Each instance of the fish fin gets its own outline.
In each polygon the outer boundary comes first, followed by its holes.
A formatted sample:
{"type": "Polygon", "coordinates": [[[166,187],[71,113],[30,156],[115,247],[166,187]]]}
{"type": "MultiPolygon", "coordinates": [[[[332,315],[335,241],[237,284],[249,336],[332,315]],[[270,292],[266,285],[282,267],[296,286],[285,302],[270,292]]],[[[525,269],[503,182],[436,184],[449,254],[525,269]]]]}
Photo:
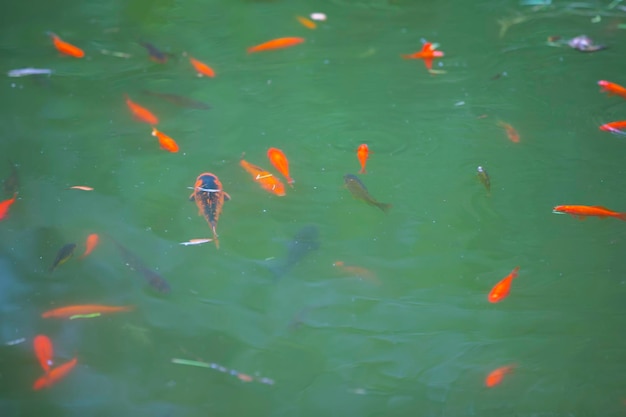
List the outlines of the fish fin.
{"type": "Polygon", "coordinates": [[[626,221],[626,213],[619,213],[616,217],[624,221],[626,221]]]}
{"type": "Polygon", "coordinates": [[[377,206],[378,207],[385,213],[386,213],[392,208],[392,204],[382,203],[378,203],[377,206]]]}
{"type": "Polygon", "coordinates": [[[574,217],[581,221],[586,220],[586,216],[580,215],[573,215],[573,217],[574,217]]]}
{"type": "Polygon", "coordinates": [[[610,211],[609,209],[603,206],[591,206],[594,208],[605,210],[610,211]]]}
{"type": "Polygon", "coordinates": [[[229,194],[225,192],[223,193],[224,195],[225,201],[227,201],[231,200],[231,198],[229,194]]]}
{"type": "Polygon", "coordinates": [[[195,193],[192,193],[189,198],[189,201],[195,202],[195,193]]]}

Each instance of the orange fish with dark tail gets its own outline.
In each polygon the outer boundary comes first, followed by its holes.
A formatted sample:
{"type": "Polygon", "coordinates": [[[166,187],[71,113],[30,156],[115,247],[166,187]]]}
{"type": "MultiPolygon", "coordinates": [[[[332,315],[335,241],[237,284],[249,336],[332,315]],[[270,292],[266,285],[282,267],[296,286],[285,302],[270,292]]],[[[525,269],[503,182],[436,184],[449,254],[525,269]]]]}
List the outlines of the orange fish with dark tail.
{"type": "Polygon", "coordinates": [[[198,176],[194,185],[192,194],[189,199],[195,202],[199,210],[199,215],[202,215],[210,225],[212,230],[216,246],[219,250],[219,245],[218,236],[216,230],[220,214],[221,214],[224,201],[230,200],[230,196],[223,190],[222,185],[217,176],[211,173],[203,173],[198,176]]]}

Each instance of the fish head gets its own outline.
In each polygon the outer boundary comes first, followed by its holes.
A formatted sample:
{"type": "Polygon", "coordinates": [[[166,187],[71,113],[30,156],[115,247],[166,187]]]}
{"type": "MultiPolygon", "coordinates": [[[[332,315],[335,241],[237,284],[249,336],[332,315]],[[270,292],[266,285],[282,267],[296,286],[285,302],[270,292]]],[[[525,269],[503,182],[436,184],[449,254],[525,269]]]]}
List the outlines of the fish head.
{"type": "Polygon", "coordinates": [[[203,173],[197,177],[195,185],[195,190],[200,189],[200,191],[213,192],[217,192],[222,190],[222,185],[220,181],[217,176],[211,173],[203,173]]]}

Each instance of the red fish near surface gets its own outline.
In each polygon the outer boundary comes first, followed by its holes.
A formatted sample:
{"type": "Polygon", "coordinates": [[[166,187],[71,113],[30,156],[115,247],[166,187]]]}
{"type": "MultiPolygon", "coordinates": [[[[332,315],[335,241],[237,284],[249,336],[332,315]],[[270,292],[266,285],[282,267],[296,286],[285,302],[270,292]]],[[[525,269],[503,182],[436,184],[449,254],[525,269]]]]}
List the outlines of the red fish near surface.
{"type": "Polygon", "coordinates": [[[175,140],[153,127],[152,136],[158,137],[159,143],[161,148],[172,153],[175,153],[179,151],[179,147],[175,140]]]}
{"type": "Polygon", "coordinates": [[[485,387],[491,388],[501,383],[505,376],[509,373],[513,371],[515,365],[507,365],[498,368],[489,373],[485,379],[485,387]]]}
{"type": "Polygon", "coordinates": [[[41,318],[70,318],[77,315],[100,314],[119,312],[125,312],[133,310],[133,306],[117,306],[95,305],[73,305],[71,306],[61,307],[42,313],[41,318]]]}
{"type": "Polygon", "coordinates": [[[158,124],[158,119],[152,112],[145,108],[134,102],[125,94],[124,96],[128,107],[131,111],[134,117],[139,121],[154,125],[158,124]]]}
{"type": "Polygon", "coordinates": [[[598,84],[601,88],[601,92],[605,92],[609,95],[618,95],[622,97],[622,98],[626,98],[626,89],[620,85],[604,80],[599,80],[598,84]]]}
{"type": "Polygon", "coordinates": [[[366,171],[366,163],[369,156],[369,150],[368,145],[364,144],[362,144],[358,147],[357,152],[357,157],[360,163],[361,167],[360,173],[365,175],[366,171]]]}
{"type": "Polygon", "coordinates": [[[46,373],[50,371],[50,367],[53,363],[53,346],[51,340],[47,336],[43,335],[37,335],[33,341],[35,354],[42,368],[46,373]]]}
{"type": "Polygon", "coordinates": [[[5,200],[1,202],[0,203],[0,221],[5,219],[8,216],[9,210],[11,206],[16,200],[17,193],[14,193],[13,197],[10,199],[5,200]]]}
{"type": "Polygon", "coordinates": [[[77,58],[81,58],[85,55],[83,50],[71,44],[64,41],[58,36],[52,32],[48,32],[48,34],[52,39],[55,47],[60,53],[71,56],[77,58]]]}
{"type": "Polygon", "coordinates": [[[294,180],[290,177],[289,172],[289,164],[288,160],[282,150],[275,148],[269,148],[267,154],[268,157],[273,166],[285,177],[289,185],[293,187],[294,180]]]}
{"type": "Polygon", "coordinates": [[[230,196],[223,190],[222,185],[217,176],[211,173],[203,173],[198,176],[194,185],[192,194],[189,196],[190,201],[195,201],[199,211],[199,215],[203,216],[211,227],[216,246],[219,250],[219,245],[218,236],[216,230],[219,218],[225,201],[230,200],[230,196]]]}
{"type": "Polygon", "coordinates": [[[570,205],[560,205],[553,208],[553,212],[559,214],[566,213],[583,221],[587,216],[595,216],[603,218],[608,217],[614,217],[622,220],[626,220],[626,213],[616,212],[604,207],[600,206],[571,205],[570,205]]]}
{"type": "Polygon", "coordinates": [[[614,121],[616,122],[612,122],[604,124],[599,127],[600,130],[612,132],[613,133],[624,134],[623,129],[626,129],[626,121],[614,121]]]}
{"type": "Polygon", "coordinates": [[[270,50],[280,49],[294,46],[303,43],[306,39],[299,37],[285,37],[271,40],[261,44],[248,48],[247,52],[251,53],[270,50]]]}
{"type": "Polygon", "coordinates": [[[421,51],[410,54],[406,54],[402,55],[403,58],[408,59],[423,59],[426,67],[430,71],[432,68],[433,60],[436,58],[440,58],[444,56],[444,52],[436,50],[436,46],[429,42],[423,44],[421,51]]]}
{"type": "Polygon", "coordinates": [[[509,295],[510,291],[511,284],[513,279],[517,277],[520,266],[514,268],[512,272],[506,277],[496,284],[492,289],[488,295],[488,301],[492,303],[496,303],[501,301],[509,295]]]}
{"type": "Polygon", "coordinates": [[[99,235],[95,233],[93,233],[89,235],[88,236],[85,243],[85,252],[81,255],[80,259],[84,258],[90,254],[95,248],[98,245],[99,241],[99,235]]]}
{"type": "Polygon", "coordinates": [[[247,172],[251,174],[254,180],[260,184],[263,189],[274,194],[278,196],[285,196],[286,194],[284,184],[277,178],[269,172],[255,165],[251,164],[243,159],[241,159],[240,164],[247,172]]]}
{"type": "Polygon", "coordinates": [[[216,74],[213,68],[212,68],[208,65],[190,56],[189,57],[190,62],[194,68],[197,72],[199,77],[205,76],[210,77],[215,77],[216,74]]]}
{"type": "Polygon", "coordinates": [[[37,390],[51,386],[67,375],[74,367],[77,363],[77,358],[73,358],[72,360],[61,365],[51,370],[43,376],[36,380],[33,386],[33,390],[37,390]]]}

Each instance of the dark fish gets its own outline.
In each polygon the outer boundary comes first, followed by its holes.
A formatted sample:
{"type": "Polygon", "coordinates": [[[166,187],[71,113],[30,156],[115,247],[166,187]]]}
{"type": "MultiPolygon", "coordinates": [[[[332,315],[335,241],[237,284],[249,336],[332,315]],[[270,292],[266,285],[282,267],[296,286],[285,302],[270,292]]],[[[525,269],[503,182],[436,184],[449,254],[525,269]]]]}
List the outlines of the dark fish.
{"type": "Polygon", "coordinates": [[[383,203],[379,202],[372,197],[367,190],[365,186],[355,175],[351,174],[346,174],[344,177],[344,181],[346,186],[353,196],[358,199],[365,201],[367,204],[375,206],[379,208],[386,213],[392,206],[391,204],[383,203]]]}
{"type": "Polygon", "coordinates": [[[182,107],[200,109],[209,109],[212,107],[205,103],[175,94],[163,93],[155,92],[146,90],[142,90],[142,93],[148,95],[160,98],[171,103],[182,107]]]}
{"type": "Polygon", "coordinates": [[[211,173],[203,173],[198,176],[194,185],[192,193],[188,199],[195,202],[199,210],[199,215],[203,215],[211,227],[213,233],[213,237],[217,248],[219,248],[218,236],[216,230],[217,224],[223,207],[224,201],[230,200],[230,196],[223,191],[222,185],[217,176],[211,173]]]}
{"type": "Polygon", "coordinates": [[[56,267],[64,263],[72,256],[77,244],[70,243],[63,246],[58,252],[55,259],[53,264],[49,269],[49,273],[52,273],[56,267]]]}
{"type": "Polygon", "coordinates": [[[482,166],[478,166],[477,171],[477,175],[480,180],[487,190],[489,193],[490,191],[490,178],[487,172],[482,166]]]}
{"type": "Polygon", "coordinates": [[[14,195],[18,191],[19,185],[19,177],[17,169],[15,164],[8,160],[11,167],[11,173],[4,181],[3,186],[5,194],[10,195],[14,195]]]}
{"type": "Polygon", "coordinates": [[[140,42],[139,44],[145,48],[148,52],[150,56],[150,59],[156,62],[160,63],[164,63],[168,61],[169,54],[163,52],[156,47],[152,44],[147,42],[140,42]]]}
{"type": "Polygon", "coordinates": [[[148,284],[156,290],[162,293],[166,293],[170,292],[170,286],[167,281],[156,272],[147,266],[139,257],[115,240],[111,239],[115,244],[123,259],[126,266],[142,275],[148,282],[148,284]]]}
{"type": "Polygon", "coordinates": [[[319,248],[319,235],[318,228],[314,225],[307,225],[300,229],[289,244],[286,257],[278,262],[277,264],[270,267],[276,278],[280,278],[288,272],[304,257],[310,252],[319,248]]]}

